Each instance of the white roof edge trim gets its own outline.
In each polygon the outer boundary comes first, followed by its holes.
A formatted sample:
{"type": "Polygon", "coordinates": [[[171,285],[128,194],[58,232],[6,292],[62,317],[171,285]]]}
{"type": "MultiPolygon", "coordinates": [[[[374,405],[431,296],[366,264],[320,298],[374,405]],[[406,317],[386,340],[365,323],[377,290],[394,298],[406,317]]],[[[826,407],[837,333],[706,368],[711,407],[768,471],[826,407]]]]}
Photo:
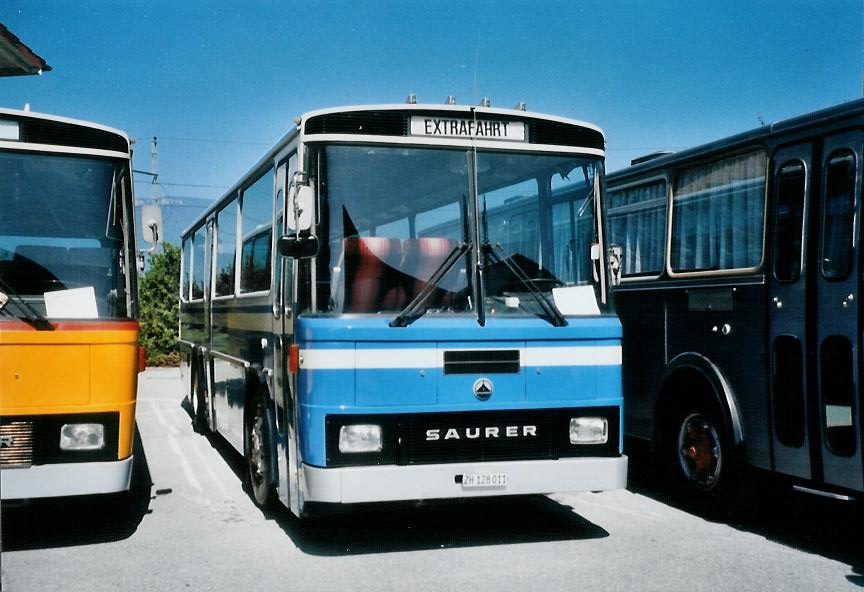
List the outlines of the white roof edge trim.
{"type": "Polygon", "coordinates": [[[27,118],[37,119],[77,125],[114,133],[123,137],[129,142],[129,137],[127,133],[118,129],[100,124],[88,121],[42,113],[5,108],[0,108],[0,114],[12,115],[27,118]]]}
{"type": "Polygon", "coordinates": [[[352,111],[367,111],[380,110],[403,111],[451,111],[455,113],[470,113],[472,108],[478,113],[540,119],[588,128],[598,132],[605,138],[605,133],[602,128],[589,122],[536,112],[511,109],[496,108],[465,105],[426,104],[400,104],[361,105],[326,108],[305,113],[301,116],[303,124],[308,118],[321,115],[352,111]]]}

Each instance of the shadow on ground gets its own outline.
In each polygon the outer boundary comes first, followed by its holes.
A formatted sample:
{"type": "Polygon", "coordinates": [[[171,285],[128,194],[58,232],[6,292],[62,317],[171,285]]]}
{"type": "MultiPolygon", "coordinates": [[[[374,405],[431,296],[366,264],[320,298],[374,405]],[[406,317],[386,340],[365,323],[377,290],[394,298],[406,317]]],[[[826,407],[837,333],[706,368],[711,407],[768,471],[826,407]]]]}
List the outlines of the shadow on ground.
{"type": "Polygon", "coordinates": [[[138,430],[136,428],[132,480],[129,492],[118,494],[38,499],[19,505],[3,502],[0,550],[7,551],[53,548],[111,542],[128,538],[135,532],[144,516],[149,512],[152,484],[144,447],[138,430]]]}
{"type": "MultiPolygon", "coordinates": [[[[322,556],[342,556],[448,548],[603,538],[610,535],[606,530],[576,514],[569,506],[562,505],[544,496],[517,496],[511,497],[479,498],[418,503],[414,502],[355,504],[332,515],[299,519],[282,505],[264,512],[267,517],[274,520],[304,553],[322,556]]],[[[245,477],[245,465],[241,456],[219,435],[207,434],[208,441],[225,460],[250,494],[245,477]]]]}
{"type": "MultiPolygon", "coordinates": [[[[842,501],[794,491],[790,483],[782,481],[769,474],[758,472],[748,475],[745,506],[740,512],[725,518],[712,517],[710,509],[689,504],[671,494],[663,482],[662,471],[652,466],[648,446],[642,443],[628,440],[626,444],[629,460],[628,489],[685,511],[727,524],[732,527],[805,552],[848,564],[853,573],[845,576],[848,581],[864,587],[864,501],[842,501]]],[[[826,589],[832,585],[826,581],[826,589]]]]}

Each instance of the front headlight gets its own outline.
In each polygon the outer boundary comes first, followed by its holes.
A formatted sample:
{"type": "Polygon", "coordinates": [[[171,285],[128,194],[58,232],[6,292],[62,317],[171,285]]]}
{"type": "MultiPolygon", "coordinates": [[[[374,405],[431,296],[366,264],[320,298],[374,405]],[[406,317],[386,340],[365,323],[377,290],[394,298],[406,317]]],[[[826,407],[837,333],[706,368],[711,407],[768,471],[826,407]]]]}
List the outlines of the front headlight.
{"type": "Polygon", "coordinates": [[[339,437],[339,451],[342,453],[360,453],[379,452],[383,449],[382,429],[380,425],[368,424],[358,424],[354,425],[345,425],[340,428],[339,437]]]}
{"type": "Polygon", "coordinates": [[[60,449],[82,451],[100,450],[105,447],[104,425],[97,423],[78,423],[74,424],[63,424],[60,431],[60,449]]]}
{"type": "Polygon", "coordinates": [[[569,429],[570,444],[605,444],[608,440],[608,419],[601,417],[577,417],[571,419],[569,429]]]}

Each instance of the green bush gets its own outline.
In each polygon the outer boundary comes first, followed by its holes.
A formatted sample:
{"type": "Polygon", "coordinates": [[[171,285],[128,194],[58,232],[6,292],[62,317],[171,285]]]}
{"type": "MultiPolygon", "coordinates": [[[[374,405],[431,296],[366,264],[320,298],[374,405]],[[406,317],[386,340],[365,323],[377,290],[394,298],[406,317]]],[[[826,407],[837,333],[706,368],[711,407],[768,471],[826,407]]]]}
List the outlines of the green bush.
{"type": "Polygon", "coordinates": [[[162,243],[162,253],[155,253],[151,255],[148,269],[139,280],[139,297],[140,343],[145,348],[148,366],[179,366],[180,356],[177,347],[177,334],[179,311],[178,304],[180,263],[181,249],[169,243],[162,243]]]}

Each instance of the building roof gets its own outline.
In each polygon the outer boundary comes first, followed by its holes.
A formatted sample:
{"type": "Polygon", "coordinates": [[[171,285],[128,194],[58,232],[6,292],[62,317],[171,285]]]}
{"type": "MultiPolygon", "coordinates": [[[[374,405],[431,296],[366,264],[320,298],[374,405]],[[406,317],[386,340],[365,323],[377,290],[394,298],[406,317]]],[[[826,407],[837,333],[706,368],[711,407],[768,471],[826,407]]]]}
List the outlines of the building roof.
{"type": "Polygon", "coordinates": [[[23,43],[3,25],[0,23],[0,76],[32,75],[41,73],[52,69],[44,60],[23,43]]]}

